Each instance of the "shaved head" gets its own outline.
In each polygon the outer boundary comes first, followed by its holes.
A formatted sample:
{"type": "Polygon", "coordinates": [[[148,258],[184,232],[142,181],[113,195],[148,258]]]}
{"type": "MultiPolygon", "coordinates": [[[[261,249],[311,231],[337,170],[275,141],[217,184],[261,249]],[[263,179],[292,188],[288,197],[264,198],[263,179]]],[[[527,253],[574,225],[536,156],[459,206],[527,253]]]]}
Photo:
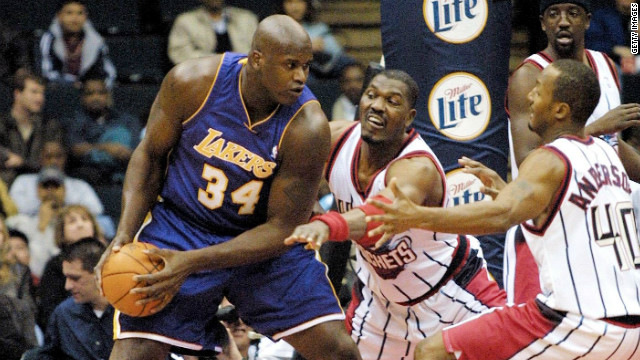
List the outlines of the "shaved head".
{"type": "Polygon", "coordinates": [[[256,50],[266,54],[271,53],[294,52],[298,52],[307,47],[311,52],[311,42],[308,34],[302,26],[292,18],[285,15],[272,15],[260,22],[254,35],[251,50],[256,50]]]}

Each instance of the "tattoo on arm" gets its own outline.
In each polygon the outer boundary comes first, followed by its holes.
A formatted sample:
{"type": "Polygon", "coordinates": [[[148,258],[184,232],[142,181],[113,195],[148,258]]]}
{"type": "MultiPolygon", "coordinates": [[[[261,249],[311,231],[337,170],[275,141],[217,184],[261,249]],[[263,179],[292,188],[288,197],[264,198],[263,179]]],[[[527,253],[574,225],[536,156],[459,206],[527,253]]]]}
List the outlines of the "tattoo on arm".
{"type": "Polygon", "coordinates": [[[295,205],[300,202],[300,195],[304,193],[305,189],[307,186],[301,179],[297,179],[290,182],[284,189],[284,193],[291,204],[295,205]]]}

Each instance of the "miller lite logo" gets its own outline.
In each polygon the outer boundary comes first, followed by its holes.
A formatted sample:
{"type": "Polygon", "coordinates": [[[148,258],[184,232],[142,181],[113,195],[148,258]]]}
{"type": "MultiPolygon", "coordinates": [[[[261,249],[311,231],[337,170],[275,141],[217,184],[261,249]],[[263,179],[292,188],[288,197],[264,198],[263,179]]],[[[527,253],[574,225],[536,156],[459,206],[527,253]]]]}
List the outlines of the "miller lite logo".
{"type": "Polygon", "coordinates": [[[462,169],[456,169],[446,174],[447,180],[447,189],[449,197],[449,202],[447,205],[449,207],[482,201],[492,201],[491,197],[480,192],[480,190],[483,185],[481,181],[476,176],[463,172],[462,169]]]}
{"type": "Polygon", "coordinates": [[[491,101],[488,89],[480,79],[472,74],[464,72],[454,72],[440,79],[434,86],[429,96],[428,105],[430,118],[435,128],[447,137],[460,141],[472,140],[482,134],[488,125],[491,117],[491,101]]]}
{"type": "Polygon", "coordinates": [[[457,44],[468,42],[478,37],[484,31],[488,17],[488,6],[486,0],[424,0],[423,13],[426,23],[429,28],[437,37],[446,42],[457,44]]]}

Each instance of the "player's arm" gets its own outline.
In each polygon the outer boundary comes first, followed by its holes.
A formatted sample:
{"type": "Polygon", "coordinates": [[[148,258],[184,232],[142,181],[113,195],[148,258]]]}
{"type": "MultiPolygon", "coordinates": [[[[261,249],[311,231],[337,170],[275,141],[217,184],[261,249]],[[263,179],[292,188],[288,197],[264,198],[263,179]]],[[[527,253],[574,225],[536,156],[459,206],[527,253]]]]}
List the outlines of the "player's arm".
{"type": "Polygon", "coordinates": [[[622,104],[606,113],[598,119],[585,127],[585,133],[593,136],[597,136],[609,134],[613,134],[633,126],[640,126],[640,104],[634,103],[630,103],[626,104],[622,104]]]}
{"type": "Polygon", "coordinates": [[[291,233],[296,226],[309,220],[317,194],[322,172],[330,148],[330,134],[327,120],[318,103],[312,102],[305,105],[294,120],[284,136],[280,152],[280,167],[272,183],[268,203],[267,222],[244,232],[235,238],[223,243],[203,249],[189,251],[190,255],[191,272],[203,270],[230,267],[262,261],[284,253],[289,248],[283,244],[283,239],[291,233]]]}
{"type": "Polygon", "coordinates": [[[566,174],[567,169],[565,164],[557,155],[546,149],[542,148],[533,152],[522,164],[517,179],[507,185],[492,202],[480,202],[462,205],[451,208],[433,208],[419,206],[409,200],[396,185],[395,178],[389,185],[396,197],[392,204],[387,204],[377,201],[370,202],[386,212],[382,215],[367,216],[367,221],[379,221],[385,224],[370,232],[369,236],[402,232],[410,228],[423,228],[439,232],[477,234],[485,234],[505,232],[509,227],[530,219],[540,223],[546,218],[553,198],[556,194],[566,174]],[[545,168],[539,165],[545,163],[545,168]]]}
{"type": "Polygon", "coordinates": [[[622,133],[629,133],[630,137],[625,139],[625,136],[618,136],[618,151],[619,157],[630,179],[636,182],[640,182],[640,146],[634,147],[634,143],[640,142],[640,127],[633,128],[622,133]]]}
{"type": "MultiPolygon", "coordinates": [[[[367,231],[375,228],[376,224],[368,225],[365,220],[366,215],[380,212],[370,205],[366,204],[343,213],[331,212],[320,217],[308,224],[298,226],[290,236],[285,239],[285,244],[291,245],[297,242],[306,243],[308,248],[319,249],[322,244],[328,240],[339,241],[351,239],[365,247],[373,246],[379,239],[379,237],[369,237],[367,231]],[[342,231],[344,237],[339,236],[342,231]],[[342,230],[335,227],[342,227],[342,230]]],[[[444,191],[442,179],[436,166],[430,158],[421,156],[399,160],[393,163],[387,171],[386,177],[387,181],[394,177],[397,185],[408,198],[413,202],[429,206],[440,206],[444,195],[444,191]]],[[[384,188],[375,197],[388,202],[393,201],[395,194],[390,188],[384,188]]]]}
{"type": "Polygon", "coordinates": [[[519,167],[529,153],[534,150],[542,144],[542,139],[535,133],[528,128],[530,116],[530,103],[528,99],[529,92],[534,88],[537,75],[541,71],[533,65],[526,63],[516,70],[513,74],[510,80],[508,90],[508,108],[510,116],[510,128],[513,141],[513,147],[516,163],[519,167]]]}

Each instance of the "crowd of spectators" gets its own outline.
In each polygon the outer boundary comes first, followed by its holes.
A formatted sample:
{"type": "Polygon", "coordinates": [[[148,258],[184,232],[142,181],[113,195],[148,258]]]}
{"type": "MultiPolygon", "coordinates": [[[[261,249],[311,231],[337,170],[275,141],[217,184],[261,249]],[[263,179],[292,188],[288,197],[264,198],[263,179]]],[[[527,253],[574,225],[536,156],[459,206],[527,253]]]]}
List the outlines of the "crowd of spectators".
{"type": "MultiPolygon", "coordinates": [[[[48,322],[57,306],[69,297],[63,265],[71,245],[87,237],[106,244],[113,237],[118,220],[119,196],[128,161],[142,134],[147,114],[164,73],[173,65],[194,58],[227,51],[247,53],[259,20],[272,13],[286,14],[298,21],[310,34],[314,55],[308,86],[321,93],[326,80],[334,84],[335,96],[322,107],[332,120],[354,120],[366,69],[346,52],[328,25],[317,19],[318,0],[272,0],[258,8],[251,1],[193,0],[183,2],[164,0],[137,0],[136,24],[108,24],[92,2],[81,0],[61,0],[54,12],[37,16],[48,16],[48,26],[31,25],[27,16],[15,23],[15,17],[0,18],[0,176],[0,346],[8,351],[7,359],[18,359],[26,350],[42,344],[47,327],[56,328],[48,322]]],[[[630,57],[629,11],[631,0],[598,0],[586,36],[587,47],[607,53],[625,73],[638,73],[640,68],[624,61],[630,57]]],[[[528,6],[537,9],[538,1],[516,1],[516,11],[524,18],[515,21],[531,24],[530,53],[536,52],[538,44],[546,44],[537,16],[523,22],[528,6]]],[[[75,311],[70,299],[61,311],[75,311]]],[[[87,268],[78,267],[83,276],[90,276],[87,268]]],[[[246,356],[248,347],[241,350],[246,356]]],[[[72,263],[78,258],[67,258],[72,263]]],[[[99,297],[95,301],[102,307],[99,297]]]]}

